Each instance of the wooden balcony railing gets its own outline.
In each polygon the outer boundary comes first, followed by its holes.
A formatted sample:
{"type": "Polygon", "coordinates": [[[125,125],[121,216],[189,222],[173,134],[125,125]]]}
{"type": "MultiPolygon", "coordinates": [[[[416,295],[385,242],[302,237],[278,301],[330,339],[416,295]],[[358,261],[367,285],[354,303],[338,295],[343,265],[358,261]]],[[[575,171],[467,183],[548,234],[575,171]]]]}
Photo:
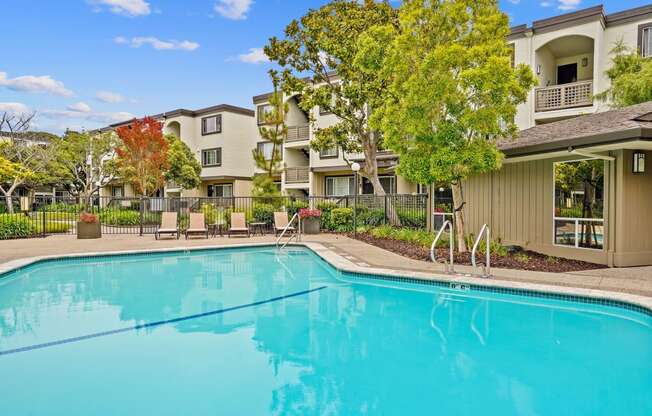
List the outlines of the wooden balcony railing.
{"type": "Polygon", "coordinates": [[[591,106],[593,102],[593,80],[587,80],[578,82],[552,86],[539,88],[535,88],[535,111],[538,112],[564,109],[587,106],[591,106]]]}
{"type": "Polygon", "coordinates": [[[296,167],[292,168],[286,168],[285,183],[309,183],[309,167],[296,167]]]}
{"type": "Polygon", "coordinates": [[[294,126],[288,127],[286,141],[289,142],[308,140],[309,138],[309,125],[303,125],[299,126],[294,126]]]}

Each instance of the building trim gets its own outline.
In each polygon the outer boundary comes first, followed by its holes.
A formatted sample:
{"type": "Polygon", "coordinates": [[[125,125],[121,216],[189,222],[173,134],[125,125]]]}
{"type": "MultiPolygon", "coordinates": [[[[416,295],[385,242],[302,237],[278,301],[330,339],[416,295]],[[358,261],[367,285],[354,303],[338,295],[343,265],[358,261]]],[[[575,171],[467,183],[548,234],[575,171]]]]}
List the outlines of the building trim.
{"type": "MultiPolygon", "coordinates": [[[[177,109],[166,112],[153,115],[150,117],[158,120],[181,116],[195,117],[212,113],[216,113],[227,112],[251,117],[255,117],[255,111],[250,109],[235,106],[227,104],[222,104],[195,110],[181,109],[177,109]]],[[[125,121],[111,124],[106,128],[99,130],[107,130],[132,123],[134,119],[139,119],[137,118],[125,121]]]]}
{"type": "Polygon", "coordinates": [[[652,4],[643,6],[611,14],[606,16],[606,22],[608,26],[615,25],[630,23],[634,21],[640,20],[648,18],[652,18],[652,4]]]}
{"type": "Polygon", "coordinates": [[[270,93],[266,93],[259,95],[253,97],[253,103],[256,104],[262,103],[268,101],[272,97],[273,93],[274,92],[268,92],[270,93]]]}
{"type": "Polygon", "coordinates": [[[251,181],[252,179],[251,177],[237,176],[223,175],[219,175],[221,176],[201,176],[201,180],[205,182],[209,181],[236,180],[251,181]]]}

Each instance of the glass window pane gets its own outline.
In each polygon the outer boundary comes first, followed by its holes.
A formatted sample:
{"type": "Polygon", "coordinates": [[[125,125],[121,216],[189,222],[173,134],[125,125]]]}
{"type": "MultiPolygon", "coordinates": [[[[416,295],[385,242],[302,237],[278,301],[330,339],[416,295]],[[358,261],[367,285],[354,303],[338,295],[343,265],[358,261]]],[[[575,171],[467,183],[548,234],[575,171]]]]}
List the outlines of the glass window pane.
{"type": "Polygon", "coordinates": [[[555,217],[564,218],[603,218],[604,194],[604,161],[597,159],[569,162],[559,162],[555,164],[555,217]]]}
{"type": "Polygon", "coordinates": [[[555,220],[555,244],[562,245],[575,246],[575,220],[555,220]]]}
{"type": "Polygon", "coordinates": [[[643,29],[642,34],[641,55],[644,57],[652,56],[652,28],[645,28],[647,29],[643,29]]]}
{"type": "Polygon", "coordinates": [[[578,246],[584,248],[603,249],[604,226],[604,222],[588,221],[580,221],[578,225],[578,246]]]}

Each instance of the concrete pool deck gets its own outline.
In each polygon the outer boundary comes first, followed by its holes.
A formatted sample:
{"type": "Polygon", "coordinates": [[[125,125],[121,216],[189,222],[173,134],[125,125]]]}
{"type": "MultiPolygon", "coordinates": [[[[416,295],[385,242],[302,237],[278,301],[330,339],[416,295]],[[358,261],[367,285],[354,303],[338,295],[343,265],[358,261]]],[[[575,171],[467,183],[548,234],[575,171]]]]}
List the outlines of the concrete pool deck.
{"type": "MultiPolygon", "coordinates": [[[[276,239],[271,235],[259,236],[248,238],[235,237],[231,238],[221,237],[205,239],[179,240],[173,239],[155,240],[152,235],[141,236],[133,235],[106,235],[97,240],[77,240],[75,236],[60,235],[41,238],[0,241],[0,273],[17,260],[34,257],[136,250],[149,250],[191,247],[224,246],[250,244],[273,243],[276,239]]],[[[637,267],[638,268],[603,269],[566,273],[551,273],[492,268],[493,279],[472,278],[475,283],[484,284],[489,281],[513,282],[513,287],[521,288],[527,285],[549,285],[567,288],[576,288],[614,292],[644,296],[652,299],[652,267],[637,267]]],[[[442,274],[442,266],[427,262],[410,259],[388,251],[341,235],[321,234],[302,236],[305,243],[318,243],[341,258],[361,269],[382,269],[410,273],[425,273],[433,277],[456,278],[442,274]]],[[[456,265],[456,273],[471,274],[472,267],[456,265]]]]}

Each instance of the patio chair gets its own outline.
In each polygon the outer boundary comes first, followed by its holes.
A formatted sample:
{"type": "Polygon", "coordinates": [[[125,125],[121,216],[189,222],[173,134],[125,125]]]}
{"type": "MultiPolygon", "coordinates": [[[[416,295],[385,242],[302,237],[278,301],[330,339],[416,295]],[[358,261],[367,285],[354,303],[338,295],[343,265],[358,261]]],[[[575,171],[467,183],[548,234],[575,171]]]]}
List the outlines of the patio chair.
{"type": "Polygon", "coordinates": [[[163,212],[161,218],[161,224],[157,229],[155,233],[155,239],[158,240],[162,234],[176,236],[177,239],[179,239],[179,229],[177,223],[177,212],[163,212]]]}
{"type": "Polygon", "coordinates": [[[187,240],[189,236],[196,235],[200,235],[205,236],[207,239],[209,231],[205,224],[205,217],[203,213],[189,213],[189,226],[185,233],[185,237],[187,240]]]}
{"type": "MultiPolygon", "coordinates": [[[[289,221],[287,212],[274,212],[274,221],[275,235],[278,236],[288,225],[289,221]]],[[[287,231],[291,233],[296,232],[295,227],[287,227],[287,231]]]]}
{"type": "Polygon", "coordinates": [[[231,225],[228,231],[228,237],[231,237],[232,234],[245,234],[250,238],[250,231],[246,224],[246,219],[244,213],[231,213],[231,225]]]}

